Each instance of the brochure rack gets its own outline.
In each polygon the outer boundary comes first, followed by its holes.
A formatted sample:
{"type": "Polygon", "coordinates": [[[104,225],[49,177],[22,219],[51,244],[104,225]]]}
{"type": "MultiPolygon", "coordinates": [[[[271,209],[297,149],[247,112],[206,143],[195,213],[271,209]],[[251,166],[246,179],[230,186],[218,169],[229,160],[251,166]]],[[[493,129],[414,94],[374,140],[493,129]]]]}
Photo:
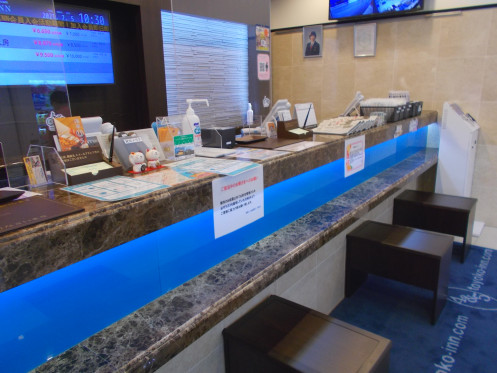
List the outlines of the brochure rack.
{"type": "Polygon", "coordinates": [[[40,157],[43,169],[45,173],[47,181],[45,185],[52,184],[61,184],[68,185],[67,176],[65,172],[66,166],[64,162],[60,156],[56,148],[48,146],[36,145],[31,144],[26,155],[27,157],[38,156],[40,157]]]}
{"type": "Polygon", "coordinates": [[[105,178],[118,175],[122,175],[122,167],[113,165],[103,160],[102,154],[99,147],[92,147],[85,149],[81,149],[59,153],[55,148],[51,147],[35,145],[30,145],[27,156],[33,156],[38,155],[41,160],[43,168],[47,177],[47,184],[56,184],[73,185],[105,178]],[[92,169],[85,172],[85,168],[77,170],[76,168],[85,166],[92,169]]]}
{"type": "Polygon", "coordinates": [[[0,187],[10,187],[10,182],[8,177],[8,173],[7,166],[5,161],[5,157],[3,151],[3,145],[0,141],[0,187]]]}
{"type": "Polygon", "coordinates": [[[193,129],[190,124],[190,129],[191,133],[183,133],[183,126],[182,124],[184,115],[175,115],[169,116],[156,117],[156,124],[157,128],[156,133],[163,153],[166,159],[172,161],[176,161],[186,159],[194,156],[193,129]]]}

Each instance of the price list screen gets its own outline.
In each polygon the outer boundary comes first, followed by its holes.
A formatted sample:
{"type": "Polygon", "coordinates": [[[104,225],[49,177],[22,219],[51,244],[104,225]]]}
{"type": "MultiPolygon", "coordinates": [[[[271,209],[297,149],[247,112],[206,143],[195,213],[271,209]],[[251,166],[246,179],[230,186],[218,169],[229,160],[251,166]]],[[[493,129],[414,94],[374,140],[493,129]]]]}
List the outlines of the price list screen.
{"type": "MultiPolygon", "coordinates": [[[[76,84],[110,84],[114,82],[110,27],[110,16],[108,11],[73,6],[56,5],[54,9],[32,1],[20,0],[12,1],[0,0],[0,85],[76,84]]],[[[45,4],[51,4],[48,0],[45,4]]]]}

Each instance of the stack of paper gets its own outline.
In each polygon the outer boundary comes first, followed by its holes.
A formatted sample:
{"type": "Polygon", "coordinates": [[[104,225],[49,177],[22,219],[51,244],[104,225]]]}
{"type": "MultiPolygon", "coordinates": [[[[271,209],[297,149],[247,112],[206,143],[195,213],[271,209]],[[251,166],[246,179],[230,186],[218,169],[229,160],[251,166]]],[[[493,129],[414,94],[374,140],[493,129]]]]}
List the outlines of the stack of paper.
{"type": "Polygon", "coordinates": [[[363,131],[376,126],[376,117],[372,116],[367,119],[363,117],[341,117],[325,120],[319,124],[317,128],[313,129],[313,133],[321,134],[344,135],[349,135],[363,131]]]}

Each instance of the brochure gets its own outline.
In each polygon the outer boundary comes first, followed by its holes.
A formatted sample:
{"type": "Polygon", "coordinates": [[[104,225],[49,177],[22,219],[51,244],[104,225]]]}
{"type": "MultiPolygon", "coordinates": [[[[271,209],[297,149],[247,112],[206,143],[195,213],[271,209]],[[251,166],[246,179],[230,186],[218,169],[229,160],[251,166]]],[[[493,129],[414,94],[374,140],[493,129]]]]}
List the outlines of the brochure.
{"type": "Polygon", "coordinates": [[[75,117],[66,117],[54,118],[55,125],[57,133],[58,141],[59,142],[61,151],[68,151],[80,148],[88,148],[87,140],[83,125],[80,117],[79,116],[75,117]]]}
{"type": "Polygon", "coordinates": [[[258,166],[258,164],[250,162],[215,158],[200,158],[193,158],[176,162],[168,165],[170,167],[180,172],[185,171],[191,173],[207,172],[226,175],[237,175],[243,172],[258,166]]]}
{"type": "Polygon", "coordinates": [[[104,179],[67,187],[61,189],[67,191],[102,201],[112,202],[130,198],[142,196],[155,191],[169,187],[166,185],[160,184],[129,177],[118,176],[110,178],[104,179]]]}
{"type": "Polygon", "coordinates": [[[34,186],[38,185],[42,185],[47,183],[46,175],[39,155],[29,156],[23,158],[27,173],[29,178],[30,184],[34,186]]]}

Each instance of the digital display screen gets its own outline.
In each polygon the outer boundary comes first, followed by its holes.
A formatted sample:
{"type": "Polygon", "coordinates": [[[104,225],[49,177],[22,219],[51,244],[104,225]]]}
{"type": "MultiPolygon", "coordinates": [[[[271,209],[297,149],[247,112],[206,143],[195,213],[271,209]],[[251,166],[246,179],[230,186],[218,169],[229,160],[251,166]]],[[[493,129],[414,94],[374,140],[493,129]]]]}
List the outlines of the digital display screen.
{"type": "Polygon", "coordinates": [[[110,28],[110,16],[108,11],[72,6],[55,4],[55,11],[45,1],[45,7],[32,1],[22,0],[0,0],[0,85],[78,84],[109,84],[114,83],[110,28]]]}
{"type": "Polygon", "coordinates": [[[399,13],[422,10],[423,8],[423,0],[330,0],[329,5],[329,20],[366,16],[372,16],[392,13],[399,13]]]}

